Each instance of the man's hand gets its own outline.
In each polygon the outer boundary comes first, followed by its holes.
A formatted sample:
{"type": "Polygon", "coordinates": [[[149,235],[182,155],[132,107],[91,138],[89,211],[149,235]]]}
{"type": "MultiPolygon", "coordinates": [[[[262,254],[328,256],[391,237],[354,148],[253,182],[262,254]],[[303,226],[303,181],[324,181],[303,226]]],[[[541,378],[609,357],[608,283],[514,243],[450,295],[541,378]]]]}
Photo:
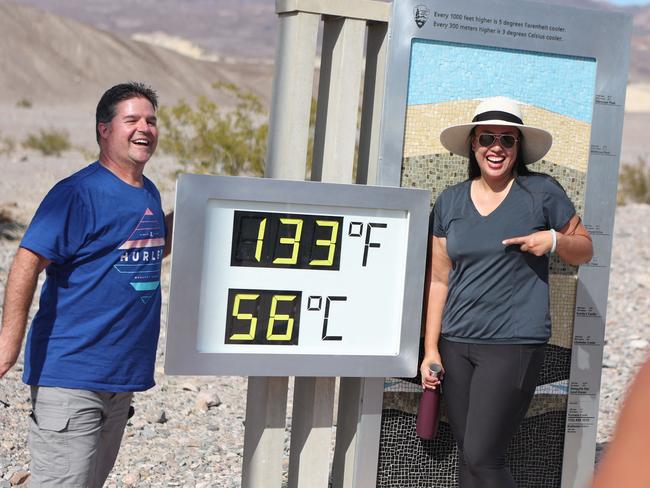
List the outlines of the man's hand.
{"type": "Polygon", "coordinates": [[[4,330],[4,326],[2,332],[0,332],[0,378],[2,378],[11,368],[16,362],[19,355],[22,344],[22,334],[10,336],[10,334],[3,334],[4,330]]]}
{"type": "Polygon", "coordinates": [[[3,309],[2,326],[0,330],[0,379],[4,376],[15,363],[19,355],[25,331],[28,314],[40,272],[50,264],[49,260],[25,248],[19,248],[14,258],[7,282],[3,309]]]}

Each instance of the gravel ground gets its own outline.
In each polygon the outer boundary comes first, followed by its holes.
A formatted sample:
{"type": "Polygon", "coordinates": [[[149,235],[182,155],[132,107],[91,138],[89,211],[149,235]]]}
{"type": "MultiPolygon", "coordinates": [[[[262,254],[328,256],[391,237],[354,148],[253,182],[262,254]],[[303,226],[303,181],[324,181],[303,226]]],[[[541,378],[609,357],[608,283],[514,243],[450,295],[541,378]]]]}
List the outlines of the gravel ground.
{"type": "Polygon", "coordinates": [[[617,208],[616,215],[609,288],[604,352],[598,427],[598,444],[604,444],[610,439],[618,411],[625,392],[634,374],[648,356],[648,347],[650,343],[650,320],[647,315],[650,308],[650,225],[650,205],[632,204],[617,208]]]}
{"type": "MultiPolygon", "coordinates": [[[[163,329],[156,368],[157,387],[135,396],[136,415],[129,424],[117,463],[106,485],[110,487],[144,486],[221,487],[239,487],[243,446],[246,388],[246,379],[238,377],[168,377],[163,374],[163,356],[165,335],[163,329]]],[[[598,431],[599,448],[605,446],[611,436],[616,417],[627,385],[646,356],[650,337],[650,328],[646,312],[650,309],[650,246],[650,205],[629,205],[617,209],[609,293],[608,314],[598,431]]],[[[20,484],[27,474],[29,457],[26,447],[26,421],[30,407],[27,388],[20,380],[22,369],[22,355],[19,363],[0,383],[0,488],[20,484]]],[[[4,286],[10,261],[17,245],[16,241],[0,240],[0,296],[4,296],[4,286]]],[[[33,200],[44,191],[28,189],[29,204],[18,204],[12,211],[25,220],[36,204],[33,200]]],[[[169,209],[173,187],[166,176],[168,165],[164,164],[157,171],[160,179],[167,180],[162,186],[165,205],[169,209]]],[[[21,191],[4,184],[0,203],[21,202],[21,191]]],[[[70,173],[72,168],[59,168],[56,172],[70,173]]]]}

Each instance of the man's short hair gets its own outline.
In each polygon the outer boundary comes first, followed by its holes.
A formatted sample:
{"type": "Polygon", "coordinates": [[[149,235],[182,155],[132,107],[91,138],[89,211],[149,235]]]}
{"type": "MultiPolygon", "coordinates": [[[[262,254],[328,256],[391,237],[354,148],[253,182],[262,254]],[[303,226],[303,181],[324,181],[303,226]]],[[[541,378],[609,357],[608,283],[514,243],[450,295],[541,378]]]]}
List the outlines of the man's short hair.
{"type": "Polygon", "coordinates": [[[119,102],[133,98],[146,98],[152,105],[154,109],[157,109],[158,101],[156,92],[150,87],[142,83],[136,82],[128,82],[113,86],[104,93],[98,103],[96,111],[96,139],[99,144],[100,136],[98,126],[99,123],[109,124],[116,114],[116,107],[119,102]]]}

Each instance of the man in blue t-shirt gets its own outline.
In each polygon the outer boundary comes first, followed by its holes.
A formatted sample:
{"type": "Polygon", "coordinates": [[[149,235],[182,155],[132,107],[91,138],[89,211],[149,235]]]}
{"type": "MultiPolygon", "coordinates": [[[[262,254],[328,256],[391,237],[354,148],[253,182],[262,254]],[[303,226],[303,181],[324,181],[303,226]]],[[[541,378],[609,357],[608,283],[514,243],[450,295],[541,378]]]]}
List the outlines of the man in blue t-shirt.
{"type": "Polygon", "coordinates": [[[100,150],[99,160],[56,184],[41,203],[16,253],[7,282],[0,336],[0,378],[13,366],[19,354],[25,331],[28,313],[40,271],[47,270],[39,305],[26,341],[23,381],[31,386],[32,408],[28,441],[31,457],[31,487],[101,487],[114,464],[128,416],[133,392],[149,389],[154,385],[153,373],[160,325],[160,279],[162,258],[168,254],[171,229],[171,215],[165,219],[158,191],[153,183],[143,175],[144,167],[155,151],[158,137],[156,122],[157,95],[150,87],[137,83],[127,83],[113,86],[99,100],[96,115],[96,135],[100,150]]]}

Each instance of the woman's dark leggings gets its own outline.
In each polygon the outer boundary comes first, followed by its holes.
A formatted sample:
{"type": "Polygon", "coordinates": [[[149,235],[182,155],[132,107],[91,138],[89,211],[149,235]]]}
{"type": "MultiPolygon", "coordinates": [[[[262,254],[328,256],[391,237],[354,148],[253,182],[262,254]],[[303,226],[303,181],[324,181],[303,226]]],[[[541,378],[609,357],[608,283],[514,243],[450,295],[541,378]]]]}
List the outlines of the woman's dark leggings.
{"type": "Polygon", "coordinates": [[[508,446],[524,417],[536,388],[537,378],[543,362],[545,345],[541,344],[489,344],[463,343],[440,339],[440,350],[445,372],[442,391],[447,407],[449,421],[460,450],[459,488],[517,488],[515,483],[505,463],[505,454],[508,446]]]}

